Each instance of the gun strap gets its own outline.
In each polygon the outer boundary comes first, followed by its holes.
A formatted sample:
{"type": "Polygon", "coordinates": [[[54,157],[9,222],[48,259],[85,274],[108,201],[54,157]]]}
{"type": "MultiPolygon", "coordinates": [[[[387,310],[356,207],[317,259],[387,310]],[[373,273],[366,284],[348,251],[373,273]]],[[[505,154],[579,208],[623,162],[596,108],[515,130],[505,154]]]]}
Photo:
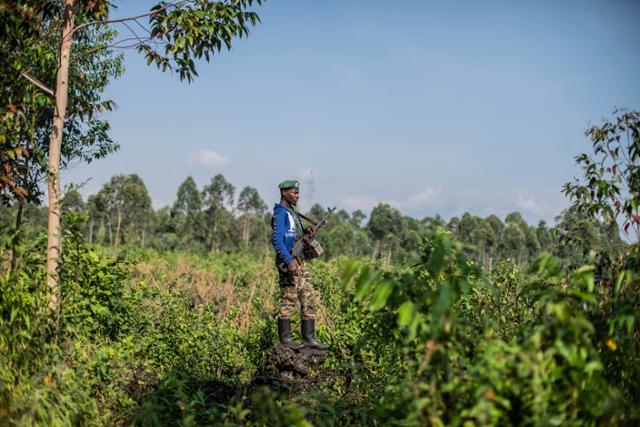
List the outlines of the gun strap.
{"type": "Polygon", "coordinates": [[[297,214],[303,219],[309,222],[313,225],[317,224],[317,222],[304,215],[303,214],[298,212],[297,214]]]}

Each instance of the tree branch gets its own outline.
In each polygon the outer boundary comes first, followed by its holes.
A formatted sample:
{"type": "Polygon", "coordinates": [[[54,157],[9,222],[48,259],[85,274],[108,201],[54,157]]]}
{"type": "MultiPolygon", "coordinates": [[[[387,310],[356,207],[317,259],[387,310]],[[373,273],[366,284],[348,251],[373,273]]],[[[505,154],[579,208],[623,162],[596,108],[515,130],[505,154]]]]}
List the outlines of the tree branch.
{"type": "Polygon", "coordinates": [[[176,7],[180,5],[186,3],[194,1],[192,0],[183,0],[181,1],[167,4],[166,6],[156,9],[140,15],[110,20],[101,20],[88,22],[80,25],[74,28],[73,33],[79,30],[92,25],[110,24],[117,23],[122,23],[135,20],[146,17],[151,16],[158,13],[171,7],[176,7]]]}
{"type": "Polygon", "coordinates": [[[54,91],[41,82],[37,79],[29,74],[25,71],[22,71],[20,74],[27,80],[36,86],[40,89],[46,94],[52,98],[56,98],[55,97],[54,91]]]}
{"type": "Polygon", "coordinates": [[[107,45],[97,46],[91,49],[89,49],[79,54],[83,56],[93,54],[101,50],[106,49],[128,49],[133,48],[146,43],[154,43],[158,48],[158,45],[165,45],[168,43],[166,41],[160,40],[155,37],[147,37],[143,38],[133,37],[128,37],[107,45]],[[128,42],[136,39],[136,42],[132,44],[123,45],[123,43],[128,42]]]}

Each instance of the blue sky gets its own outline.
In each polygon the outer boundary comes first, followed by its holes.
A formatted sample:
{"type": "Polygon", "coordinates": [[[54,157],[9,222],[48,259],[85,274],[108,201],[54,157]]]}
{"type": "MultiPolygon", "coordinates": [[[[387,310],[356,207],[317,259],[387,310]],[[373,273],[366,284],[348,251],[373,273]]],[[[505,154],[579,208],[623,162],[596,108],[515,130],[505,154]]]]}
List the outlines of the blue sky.
{"type": "MultiPolygon", "coordinates": [[[[89,166],[79,164],[62,175],[66,183],[91,179],[82,191],[89,195],[116,173],[138,173],[147,185],[156,207],[173,203],[178,185],[191,174],[201,187],[220,172],[240,190],[247,184],[256,187],[269,206],[278,199],[277,182],[292,177],[302,182],[302,207],[314,202],[367,212],[376,204],[384,201],[417,218],[438,213],[446,218],[468,211],[481,216],[519,211],[532,223],[544,218],[550,222],[569,203],[561,193],[562,184],[579,174],[572,157],[591,148],[583,133],[588,126],[610,116],[615,107],[640,108],[640,1],[468,1],[446,2],[420,1],[268,1],[256,9],[262,21],[247,39],[237,41],[232,49],[199,66],[200,77],[191,84],[181,83],[176,76],[148,67],[136,52],[126,52],[126,73],[111,85],[107,95],[119,105],[118,111],[108,114],[113,136],[121,145],[121,151],[89,166]]],[[[148,10],[151,1],[122,1],[117,15],[125,16],[148,10]]]]}

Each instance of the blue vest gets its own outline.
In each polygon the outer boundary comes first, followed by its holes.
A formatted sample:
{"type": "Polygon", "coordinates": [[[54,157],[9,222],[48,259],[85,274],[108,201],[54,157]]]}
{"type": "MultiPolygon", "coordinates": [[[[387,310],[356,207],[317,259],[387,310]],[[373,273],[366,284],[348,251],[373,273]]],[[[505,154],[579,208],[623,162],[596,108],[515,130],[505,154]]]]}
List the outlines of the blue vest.
{"type": "Polygon", "coordinates": [[[271,242],[276,252],[276,262],[288,264],[293,260],[291,253],[293,247],[296,240],[296,232],[302,235],[304,231],[304,227],[299,216],[295,211],[288,209],[278,202],[274,207],[274,212],[271,220],[272,234],[271,242]]]}

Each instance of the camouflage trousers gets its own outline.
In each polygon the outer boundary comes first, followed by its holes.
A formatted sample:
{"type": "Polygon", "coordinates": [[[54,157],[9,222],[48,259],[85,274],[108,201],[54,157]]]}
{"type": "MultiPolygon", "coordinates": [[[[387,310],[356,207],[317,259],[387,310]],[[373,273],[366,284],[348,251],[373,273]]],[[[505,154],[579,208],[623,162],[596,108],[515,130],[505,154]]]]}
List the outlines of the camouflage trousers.
{"type": "Polygon", "coordinates": [[[278,266],[280,291],[279,318],[284,319],[289,319],[296,309],[299,300],[302,319],[315,319],[315,313],[317,301],[316,293],[313,287],[311,275],[303,261],[299,269],[295,272],[283,270],[278,266]]]}

